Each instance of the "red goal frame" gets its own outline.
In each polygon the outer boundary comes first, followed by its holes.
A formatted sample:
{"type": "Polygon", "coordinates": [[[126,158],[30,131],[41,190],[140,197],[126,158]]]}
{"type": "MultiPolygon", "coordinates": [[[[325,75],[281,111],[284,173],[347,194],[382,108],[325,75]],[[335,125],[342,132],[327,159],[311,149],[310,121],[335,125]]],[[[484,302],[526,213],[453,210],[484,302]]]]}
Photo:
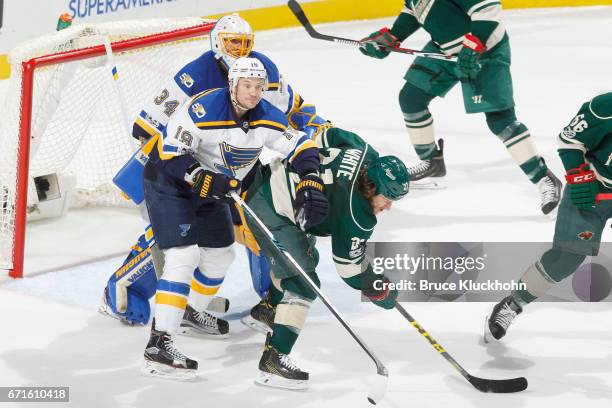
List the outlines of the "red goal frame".
{"type": "MultiPolygon", "coordinates": [[[[22,63],[21,106],[19,132],[19,145],[17,162],[14,232],[12,252],[12,269],[8,269],[10,277],[17,278],[23,277],[26,222],[27,196],[28,183],[33,91],[35,70],[41,67],[107,55],[104,44],[96,46],[51,54],[33,58],[22,63]]],[[[196,26],[114,42],[110,44],[112,52],[120,52],[164,43],[177,41],[207,34],[211,31],[215,23],[211,22],[196,26]]]]}

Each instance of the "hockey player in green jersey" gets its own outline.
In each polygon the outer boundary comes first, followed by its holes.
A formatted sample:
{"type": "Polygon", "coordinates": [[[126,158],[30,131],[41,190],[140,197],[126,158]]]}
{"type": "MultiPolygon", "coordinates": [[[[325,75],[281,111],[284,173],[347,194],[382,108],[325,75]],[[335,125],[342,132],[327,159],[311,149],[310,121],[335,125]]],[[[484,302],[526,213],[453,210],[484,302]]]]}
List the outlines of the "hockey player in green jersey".
{"type": "Polygon", "coordinates": [[[587,256],[597,255],[600,247],[602,231],[608,219],[612,216],[612,92],[597,96],[590,101],[584,103],[577,114],[559,135],[559,154],[567,172],[566,177],[567,182],[558,212],[552,249],[544,253],[539,260],[529,267],[520,280],[527,285],[527,289],[516,291],[495,306],[485,325],[485,341],[492,339],[502,339],[514,319],[526,305],[544,294],[551,286],[574,273],[587,256]]]}
{"type": "Polygon", "coordinates": [[[389,53],[383,46],[396,47],[421,27],[431,35],[431,40],[424,46],[423,51],[457,55],[457,62],[417,57],[404,76],[406,81],[399,94],[399,102],[412,144],[422,162],[409,169],[412,181],[435,186],[446,173],[444,161],[442,139],[436,146],[433,124],[433,118],[428,106],[435,97],[444,97],[450,89],[460,82],[462,86],[464,105],[467,113],[485,113],[487,126],[504,144],[512,157],[532,183],[536,184],[541,194],[541,209],[544,214],[551,212],[559,203],[561,183],[547,167],[543,159],[539,156],[527,126],[516,119],[510,70],[510,46],[508,37],[501,19],[502,9],[500,0],[406,0],[404,8],[395,21],[391,29],[383,28],[363,39],[359,50],[364,54],[376,58],[385,58],[389,53]]]}
{"type": "MultiPolygon", "coordinates": [[[[349,286],[360,291],[377,305],[387,309],[394,308],[397,292],[380,283],[389,281],[385,276],[375,274],[366,254],[366,244],[377,223],[377,214],[391,208],[393,201],[401,199],[408,193],[409,177],[405,165],[395,156],[381,156],[356,134],[326,125],[324,130],[316,140],[321,158],[320,175],[324,185],[300,182],[291,166],[280,160],[273,161],[259,170],[254,182],[247,192],[245,201],[269,229],[277,240],[293,257],[315,283],[320,284],[315,268],[318,262],[318,255],[315,245],[315,236],[331,236],[333,259],[338,273],[349,286]],[[300,222],[301,214],[295,214],[292,206],[296,193],[303,189],[315,189],[325,192],[329,203],[329,214],[322,223],[304,230],[300,222]]],[[[268,334],[263,354],[259,363],[260,375],[256,382],[263,385],[292,389],[302,389],[308,386],[308,373],[300,370],[288,356],[304,324],[309,308],[316,295],[292,265],[268,240],[256,224],[247,219],[248,224],[270,264],[273,285],[267,297],[254,307],[245,323],[259,323],[272,332],[268,334]]]]}

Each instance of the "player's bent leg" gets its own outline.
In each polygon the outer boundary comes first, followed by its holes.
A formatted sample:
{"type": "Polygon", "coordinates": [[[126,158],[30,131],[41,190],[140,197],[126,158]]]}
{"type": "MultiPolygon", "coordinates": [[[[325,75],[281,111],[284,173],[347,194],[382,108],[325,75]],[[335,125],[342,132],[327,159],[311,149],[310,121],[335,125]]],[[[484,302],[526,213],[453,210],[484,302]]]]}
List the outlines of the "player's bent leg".
{"type": "Polygon", "coordinates": [[[521,313],[526,305],[547,293],[552,286],[574,273],[587,256],[563,251],[553,248],[543,254],[540,260],[529,266],[518,283],[525,285],[526,289],[517,290],[494,306],[492,312],[485,320],[485,332],[484,341],[488,342],[493,339],[499,340],[505,336],[509,327],[517,316],[521,313]]]}
{"type": "MultiPolygon", "coordinates": [[[[300,276],[294,276],[282,280],[281,285],[283,289],[283,298],[277,307],[272,334],[267,336],[264,352],[259,363],[260,376],[256,380],[256,384],[289,389],[304,389],[308,387],[309,374],[299,369],[289,356],[292,348],[295,343],[304,324],[312,302],[316,298],[316,294],[300,276]]],[[[320,283],[316,273],[312,272],[308,276],[320,287],[320,283]]]]}
{"type": "Polygon", "coordinates": [[[514,108],[511,108],[500,111],[486,113],[486,117],[487,123],[490,129],[504,144],[513,159],[519,166],[532,183],[536,184],[541,194],[541,211],[545,214],[550,213],[558,204],[560,200],[562,184],[556,176],[549,170],[544,161],[539,155],[532,138],[530,132],[527,127],[516,119],[514,108]]]}
{"type": "Polygon", "coordinates": [[[165,260],[164,271],[157,284],[155,317],[153,321],[150,338],[144,353],[145,362],[142,369],[145,374],[175,379],[187,379],[194,378],[197,367],[197,362],[186,357],[174,345],[174,335],[178,330],[184,314],[190,289],[189,283],[193,272],[199,262],[200,251],[196,245],[175,247],[164,250],[165,260]]]}
{"type": "Polygon", "coordinates": [[[411,180],[417,188],[440,188],[444,187],[442,178],[446,173],[443,155],[442,139],[438,146],[435,141],[434,133],[433,118],[428,108],[430,101],[436,97],[420,89],[410,83],[406,82],[399,95],[399,101],[408,133],[414,148],[421,162],[409,168],[411,180]]]}
{"type": "Polygon", "coordinates": [[[200,248],[200,260],[199,267],[194,272],[191,283],[191,289],[188,304],[180,326],[179,333],[188,335],[209,336],[216,338],[226,338],[229,331],[229,325],[227,321],[219,318],[205,311],[211,300],[216,294],[223,282],[227,269],[236,257],[232,246],[220,248],[200,248]]]}

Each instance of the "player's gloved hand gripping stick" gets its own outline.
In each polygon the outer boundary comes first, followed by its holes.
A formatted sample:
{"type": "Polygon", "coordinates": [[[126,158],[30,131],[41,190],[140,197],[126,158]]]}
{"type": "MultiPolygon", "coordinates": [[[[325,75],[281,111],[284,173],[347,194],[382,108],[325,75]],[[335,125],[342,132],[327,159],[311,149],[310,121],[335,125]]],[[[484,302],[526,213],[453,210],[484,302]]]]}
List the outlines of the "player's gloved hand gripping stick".
{"type": "Polygon", "coordinates": [[[245,215],[255,222],[258,227],[268,238],[273,245],[275,249],[288,259],[291,264],[296,268],[300,275],[315,292],[322,301],[332,313],[374,362],[377,370],[377,374],[375,382],[370,385],[367,398],[373,404],[377,404],[383,397],[386,391],[388,379],[388,374],[387,369],[360,337],[340,314],[318,287],[303,270],[288,251],[277,241],[269,230],[251,209],[239,196],[235,191],[230,191],[229,194],[240,207],[244,209],[245,215]]]}
{"type": "Polygon", "coordinates": [[[407,54],[421,57],[451,61],[456,62],[458,57],[435,53],[433,53],[398,47],[390,37],[386,38],[390,41],[388,46],[384,45],[379,41],[374,41],[378,44],[375,45],[370,41],[361,41],[322,34],[315,30],[306,16],[303,10],[298,2],[294,0],[288,0],[288,6],[298,20],[304,27],[310,36],[317,39],[334,42],[347,45],[351,45],[360,47],[365,46],[364,42],[369,42],[372,44],[367,48],[375,47],[380,54],[379,58],[383,58],[382,55],[389,52],[393,52],[407,54]]]}

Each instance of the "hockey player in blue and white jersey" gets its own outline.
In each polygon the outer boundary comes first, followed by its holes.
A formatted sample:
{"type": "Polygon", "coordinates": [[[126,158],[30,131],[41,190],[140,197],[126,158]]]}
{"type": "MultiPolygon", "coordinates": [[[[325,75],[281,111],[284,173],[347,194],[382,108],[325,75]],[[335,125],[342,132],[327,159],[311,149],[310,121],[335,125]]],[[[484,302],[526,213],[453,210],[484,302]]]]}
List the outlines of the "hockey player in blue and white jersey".
{"type": "MultiPolygon", "coordinates": [[[[153,136],[162,132],[179,107],[190,98],[206,90],[227,86],[227,70],[238,57],[250,56],[259,60],[266,69],[268,76],[268,86],[262,97],[282,111],[293,128],[304,131],[311,139],[326,121],[317,116],[314,105],[303,104],[303,100],[281,76],[275,64],[263,54],[253,51],[254,36],[250,25],[236,14],[230,14],[219,19],[210,35],[211,49],[181,68],[167,84],[150,100],[146,103],[136,119],[133,128],[133,136],[144,143],[153,136]]],[[[139,307],[155,293],[149,283],[155,276],[155,268],[159,269],[162,258],[153,245],[155,239],[147,238],[143,234],[120,268],[112,275],[105,289],[101,311],[128,323],[146,324],[149,319],[148,308],[139,307]],[[127,300],[128,293],[131,299],[139,298],[137,302],[127,300]],[[141,288],[139,284],[140,279],[147,283],[141,288]],[[143,246],[142,242],[150,242],[149,246],[143,246]],[[153,269],[153,257],[157,258],[153,269]]],[[[244,229],[234,213],[237,241],[246,245],[254,288],[261,297],[265,294],[270,283],[266,258],[259,254],[257,245],[244,229]]],[[[142,188],[142,169],[151,146],[138,151],[113,181],[139,205],[144,199],[142,188]]],[[[217,329],[217,322],[213,316],[203,313],[212,335],[217,329]]],[[[216,284],[204,290],[213,292],[220,286],[216,284]]],[[[190,325],[186,319],[185,326],[190,325]]]]}
{"type": "Polygon", "coordinates": [[[320,161],[316,144],[304,134],[291,128],[284,113],[262,98],[267,85],[267,75],[262,63],[255,58],[238,58],[228,72],[229,87],[210,90],[197,95],[179,108],[155,143],[144,171],[145,199],[158,246],[164,252],[165,262],[162,275],[157,284],[155,312],[149,341],[145,349],[143,373],[181,379],[195,377],[197,362],[186,357],[173,346],[173,336],[179,329],[185,314],[193,315],[195,322],[212,297],[207,288],[223,281],[227,269],[234,259],[233,249],[234,235],[227,194],[241,189],[241,182],[255,165],[264,146],[285,156],[303,182],[296,191],[295,210],[300,223],[306,230],[323,221],[327,215],[328,204],[318,172],[320,161]]]}

